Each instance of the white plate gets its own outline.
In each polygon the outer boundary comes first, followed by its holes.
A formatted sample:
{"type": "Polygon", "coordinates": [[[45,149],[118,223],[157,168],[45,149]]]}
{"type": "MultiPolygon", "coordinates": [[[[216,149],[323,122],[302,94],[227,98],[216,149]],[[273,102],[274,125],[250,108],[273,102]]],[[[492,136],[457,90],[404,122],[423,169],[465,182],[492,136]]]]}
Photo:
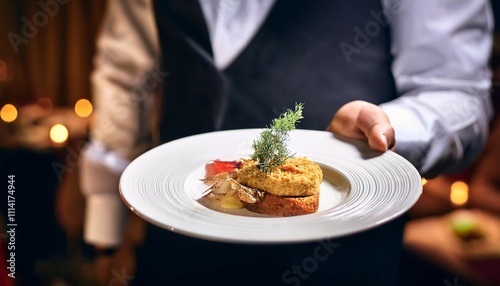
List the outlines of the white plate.
{"type": "Polygon", "coordinates": [[[292,217],[281,217],[257,216],[245,210],[229,213],[200,201],[200,194],[208,188],[200,180],[204,175],[204,165],[213,159],[236,160],[249,157],[252,152],[251,147],[252,140],[257,137],[261,129],[245,129],[207,133],[179,139],[159,146],[141,155],[126,168],[120,180],[120,192],[124,201],[131,210],[149,222],[171,231],[198,238],[217,241],[241,243],[280,243],[303,242],[338,237],[363,231],[387,222],[399,216],[409,209],[418,199],[422,191],[421,178],[416,169],[405,159],[390,150],[382,154],[370,151],[365,143],[357,141],[345,141],[338,139],[328,132],[304,130],[296,130],[292,132],[289,147],[297,157],[305,156],[321,165],[325,176],[320,191],[320,205],[317,213],[292,217]]]}

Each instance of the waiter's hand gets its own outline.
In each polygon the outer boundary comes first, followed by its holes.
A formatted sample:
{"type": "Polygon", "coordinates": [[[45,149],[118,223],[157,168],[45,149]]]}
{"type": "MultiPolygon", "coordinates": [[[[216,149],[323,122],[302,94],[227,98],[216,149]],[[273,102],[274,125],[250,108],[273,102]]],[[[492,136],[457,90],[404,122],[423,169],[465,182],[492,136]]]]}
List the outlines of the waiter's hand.
{"type": "Polygon", "coordinates": [[[340,108],[334,116],[327,129],[335,134],[349,138],[356,139],[363,139],[367,140],[369,145],[373,150],[383,152],[393,148],[395,144],[395,135],[394,130],[390,123],[389,119],[383,110],[376,105],[363,101],[357,101],[349,102],[340,108]]]}

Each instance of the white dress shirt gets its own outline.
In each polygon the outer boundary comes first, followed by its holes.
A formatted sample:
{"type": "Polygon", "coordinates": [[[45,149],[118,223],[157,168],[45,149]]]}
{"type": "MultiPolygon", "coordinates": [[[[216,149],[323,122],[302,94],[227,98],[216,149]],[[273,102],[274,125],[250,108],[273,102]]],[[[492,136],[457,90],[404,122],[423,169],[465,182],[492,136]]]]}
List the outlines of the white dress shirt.
{"type": "MultiPolygon", "coordinates": [[[[391,52],[394,58],[392,69],[400,98],[380,105],[387,114],[396,132],[396,151],[415,165],[423,175],[433,176],[439,173],[454,170],[473,161],[486,142],[489,120],[492,112],[489,100],[490,74],[488,63],[492,41],[493,18],[488,0],[382,0],[383,11],[372,11],[373,21],[377,21],[382,13],[388,20],[391,31],[391,52]]],[[[152,97],[145,94],[155,92],[151,87],[142,89],[141,98],[131,92],[145,85],[144,78],[153,71],[158,71],[160,51],[151,3],[147,0],[110,0],[104,24],[97,42],[98,51],[92,78],[96,120],[91,130],[92,140],[85,152],[82,165],[82,190],[87,197],[85,236],[86,242],[107,246],[116,245],[120,242],[126,210],[118,195],[118,178],[128,163],[141,153],[152,147],[149,135],[152,110],[152,97]]],[[[206,21],[212,45],[215,66],[222,70],[234,61],[255,35],[271,10],[275,0],[199,0],[206,21]]]]}

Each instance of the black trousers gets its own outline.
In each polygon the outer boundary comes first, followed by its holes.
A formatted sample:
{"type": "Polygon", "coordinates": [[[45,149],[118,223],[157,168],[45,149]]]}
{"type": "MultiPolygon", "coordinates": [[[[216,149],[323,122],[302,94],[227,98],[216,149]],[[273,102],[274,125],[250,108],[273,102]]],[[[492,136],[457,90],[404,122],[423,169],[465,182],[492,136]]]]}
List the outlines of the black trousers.
{"type": "Polygon", "coordinates": [[[402,247],[402,238],[406,216],[401,217],[373,229],[345,237],[293,244],[262,244],[257,245],[221,243],[192,238],[173,233],[149,224],[144,245],[138,251],[138,268],[132,285],[380,285],[389,286],[398,284],[399,260],[402,247]]]}

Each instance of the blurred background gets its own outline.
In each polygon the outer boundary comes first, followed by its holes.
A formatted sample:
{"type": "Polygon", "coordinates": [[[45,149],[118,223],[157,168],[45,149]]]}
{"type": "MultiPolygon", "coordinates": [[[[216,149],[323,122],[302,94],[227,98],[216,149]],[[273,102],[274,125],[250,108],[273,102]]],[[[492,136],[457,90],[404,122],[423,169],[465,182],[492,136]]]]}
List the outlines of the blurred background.
{"type": "MultiPolygon", "coordinates": [[[[90,248],[82,244],[81,238],[84,201],[78,187],[78,167],[79,153],[87,139],[87,127],[90,122],[92,109],[90,98],[89,74],[92,67],[92,56],[95,50],[94,42],[105,7],[105,0],[79,1],[22,1],[2,0],[0,7],[0,173],[3,179],[0,211],[3,222],[8,218],[7,177],[14,175],[15,220],[17,224],[15,235],[16,279],[8,279],[3,266],[0,285],[92,285],[92,266],[88,264],[91,255],[90,248]]],[[[0,239],[4,252],[10,239],[3,223],[0,239]]]]}
{"type": "MultiPolygon", "coordinates": [[[[89,79],[95,47],[94,42],[105,7],[105,0],[79,1],[60,0],[30,1],[1,0],[0,9],[0,175],[1,184],[0,205],[0,267],[0,285],[127,285],[128,281],[117,282],[117,275],[125,273],[133,280],[134,266],[134,248],[140,245],[143,224],[136,216],[131,217],[124,246],[114,254],[103,259],[96,257],[92,247],[82,242],[83,211],[85,202],[79,190],[78,177],[79,153],[88,139],[87,129],[92,120],[92,103],[89,79]],[[15,220],[15,279],[9,278],[3,264],[9,255],[8,246],[12,239],[9,233],[9,219],[15,220]],[[16,187],[8,198],[8,185],[16,187]],[[15,180],[10,184],[7,176],[14,176],[15,180]]],[[[479,205],[470,205],[469,198],[474,190],[469,190],[469,180],[474,167],[465,172],[427,181],[422,198],[409,213],[411,220],[405,232],[405,250],[401,259],[401,285],[500,285],[500,265],[494,261],[500,259],[500,206],[483,208],[479,205]],[[477,246],[475,235],[483,237],[483,245],[477,246]],[[459,236],[464,227],[467,237],[459,236]]],[[[496,29],[494,50],[491,63],[494,74],[493,95],[497,104],[500,91],[500,29],[496,29]]],[[[500,24],[500,1],[493,0],[496,19],[500,24]]]]}

